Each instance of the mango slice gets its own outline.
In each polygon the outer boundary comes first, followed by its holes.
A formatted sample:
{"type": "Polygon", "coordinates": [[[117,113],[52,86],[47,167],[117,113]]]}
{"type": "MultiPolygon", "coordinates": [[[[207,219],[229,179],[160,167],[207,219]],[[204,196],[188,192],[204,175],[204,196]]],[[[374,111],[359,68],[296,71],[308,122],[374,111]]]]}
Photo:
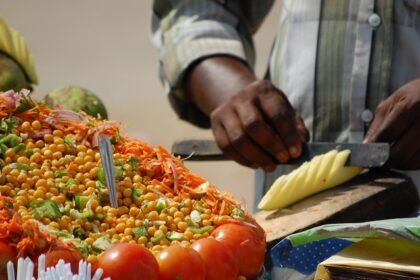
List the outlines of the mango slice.
{"type": "Polygon", "coordinates": [[[290,173],[279,177],[273,184],[258,204],[258,208],[262,210],[271,210],[283,208],[288,206],[311,195],[336,186],[348,181],[359,174],[364,169],[360,167],[344,166],[350,154],[350,150],[337,151],[333,150],[325,154],[316,156],[309,162],[304,162],[301,166],[290,173]]]}

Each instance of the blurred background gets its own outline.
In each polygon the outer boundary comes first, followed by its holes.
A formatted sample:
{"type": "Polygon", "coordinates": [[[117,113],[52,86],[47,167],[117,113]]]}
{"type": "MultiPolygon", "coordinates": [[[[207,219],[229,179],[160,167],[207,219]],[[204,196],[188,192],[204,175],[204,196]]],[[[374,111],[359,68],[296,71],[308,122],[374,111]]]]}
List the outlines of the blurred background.
{"type": "MultiPolygon", "coordinates": [[[[68,85],[82,86],[95,92],[104,102],[108,110],[109,118],[126,125],[124,132],[131,136],[140,138],[154,145],[161,145],[169,150],[174,141],[186,138],[212,138],[211,131],[200,129],[178,119],[170,107],[157,75],[157,60],[158,54],[150,40],[150,21],[151,1],[129,0],[122,1],[100,0],[77,0],[67,1],[45,0],[30,1],[24,0],[0,0],[1,16],[26,39],[30,50],[33,54],[40,84],[34,88],[34,99],[41,99],[48,92],[55,88],[68,85]]],[[[205,177],[222,190],[231,192],[251,210],[253,206],[254,171],[232,162],[222,161],[218,162],[186,162],[190,169],[205,177]]],[[[254,38],[257,51],[256,71],[260,77],[264,75],[278,17],[280,1],[276,2],[270,14],[254,38]]]]}

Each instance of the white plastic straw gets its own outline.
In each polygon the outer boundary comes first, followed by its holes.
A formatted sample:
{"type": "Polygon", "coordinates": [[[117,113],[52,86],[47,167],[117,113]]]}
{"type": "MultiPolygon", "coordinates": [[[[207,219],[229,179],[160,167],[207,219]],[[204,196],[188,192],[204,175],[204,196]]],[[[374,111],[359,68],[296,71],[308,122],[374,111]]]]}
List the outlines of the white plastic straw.
{"type": "Polygon", "coordinates": [[[23,280],[22,275],[23,277],[23,273],[24,265],[25,263],[23,258],[19,258],[17,268],[17,280],[23,280]]]}
{"type": "Polygon", "coordinates": [[[43,277],[41,276],[43,271],[45,271],[45,256],[43,253],[38,259],[38,279],[41,280],[45,280],[43,279],[39,279],[43,277]]]}
{"type": "Polygon", "coordinates": [[[103,269],[99,268],[98,268],[95,273],[92,279],[93,280],[100,280],[101,277],[103,273],[103,269]]]}
{"type": "Polygon", "coordinates": [[[34,265],[32,261],[28,260],[26,270],[26,279],[24,280],[31,280],[33,276],[34,269],[34,265]]]}
{"type": "Polygon", "coordinates": [[[8,278],[10,280],[15,280],[15,273],[13,264],[10,260],[7,264],[7,268],[8,278]]]}
{"type": "MultiPolygon", "coordinates": [[[[100,280],[103,273],[103,270],[99,268],[96,270],[94,275],[92,278],[92,265],[82,260],[79,263],[79,269],[78,274],[73,275],[70,264],[65,262],[61,258],[55,267],[51,267],[45,268],[45,255],[41,255],[38,259],[38,276],[36,279],[33,275],[34,269],[34,264],[28,257],[24,259],[19,257],[17,264],[17,276],[15,279],[15,272],[14,268],[13,263],[9,261],[7,265],[7,272],[8,280],[100,280]]],[[[110,280],[109,277],[104,280],[110,280]]]]}

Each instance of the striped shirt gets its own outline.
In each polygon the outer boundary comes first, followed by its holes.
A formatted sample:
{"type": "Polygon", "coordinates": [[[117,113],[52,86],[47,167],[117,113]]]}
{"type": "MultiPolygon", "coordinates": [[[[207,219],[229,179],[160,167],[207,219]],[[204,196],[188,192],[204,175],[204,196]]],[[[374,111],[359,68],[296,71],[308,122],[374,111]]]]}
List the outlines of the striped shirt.
{"type": "MultiPolygon", "coordinates": [[[[282,0],[281,14],[269,63],[269,79],[286,94],[294,108],[302,115],[314,141],[361,142],[374,112],[379,103],[404,84],[420,77],[420,0],[282,0]]],[[[196,60],[219,54],[234,56],[253,66],[255,57],[252,36],[272,6],[273,0],[155,0],[152,21],[153,40],[160,51],[160,77],[170,97],[171,104],[181,118],[203,127],[208,126],[208,120],[189,99],[182,87],[183,74],[196,60]]],[[[278,175],[274,173],[264,176],[264,185],[269,185],[278,175]]]]}

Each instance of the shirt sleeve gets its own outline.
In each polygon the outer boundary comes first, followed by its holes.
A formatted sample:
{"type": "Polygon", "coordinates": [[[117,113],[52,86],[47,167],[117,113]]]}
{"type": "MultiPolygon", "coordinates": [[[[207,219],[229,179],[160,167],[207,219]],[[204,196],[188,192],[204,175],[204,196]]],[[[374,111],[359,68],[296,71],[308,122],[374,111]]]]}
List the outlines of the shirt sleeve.
{"type": "Polygon", "coordinates": [[[159,76],[168,94],[171,105],[181,119],[186,120],[201,127],[209,127],[209,120],[189,99],[182,86],[182,81],[184,74],[189,67],[197,61],[209,56],[222,55],[227,55],[235,57],[243,61],[252,67],[254,63],[254,48],[252,40],[252,33],[260,22],[254,18],[246,20],[247,11],[243,11],[241,0],[232,1],[200,0],[189,1],[181,0],[155,0],[153,4],[152,25],[152,39],[159,52],[159,76]]]}

